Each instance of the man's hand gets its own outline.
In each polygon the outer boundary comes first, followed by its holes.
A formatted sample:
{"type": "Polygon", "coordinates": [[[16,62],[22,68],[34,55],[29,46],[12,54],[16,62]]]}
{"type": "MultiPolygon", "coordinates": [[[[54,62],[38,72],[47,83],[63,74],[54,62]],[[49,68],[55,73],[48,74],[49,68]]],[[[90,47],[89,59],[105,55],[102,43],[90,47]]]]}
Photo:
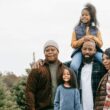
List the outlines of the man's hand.
{"type": "Polygon", "coordinates": [[[41,67],[43,64],[43,60],[41,59],[39,59],[39,60],[31,64],[31,68],[34,69],[38,69],[40,65],[41,67]]]}

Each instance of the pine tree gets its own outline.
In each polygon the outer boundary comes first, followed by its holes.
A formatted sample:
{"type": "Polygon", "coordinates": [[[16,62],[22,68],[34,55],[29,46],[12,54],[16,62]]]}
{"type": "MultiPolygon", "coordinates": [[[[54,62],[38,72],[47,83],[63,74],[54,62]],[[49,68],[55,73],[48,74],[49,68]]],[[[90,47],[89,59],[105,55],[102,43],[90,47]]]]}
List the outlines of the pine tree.
{"type": "Polygon", "coordinates": [[[25,92],[26,80],[26,76],[22,77],[21,77],[17,84],[13,87],[12,92],[16,99],[16,102],[21,110],[25,110],[26,108],[25,96],[25,92]]]}
{"type": "Polygon", "coordinates": [[[4,109],[2,110],[21,110],[17,104],[15,98],[9,90],[7,90],[5,94],[6,94],[5,102],[4,109]]]}
{"type": "Polygon", "coordinates": [[[2,80],[2,74],[0,77],[0,110],[4,110],[5,100],[5,90],[2,80]]]}
{"type": "Polygon", "coordinates": [[[4,76],[1,75],[0,78],[0,110],[21,110],[18,106],[15,100],[14,95],[13,97],[10,91],[7,87],[5,83],[4,82],[4,76]]]}

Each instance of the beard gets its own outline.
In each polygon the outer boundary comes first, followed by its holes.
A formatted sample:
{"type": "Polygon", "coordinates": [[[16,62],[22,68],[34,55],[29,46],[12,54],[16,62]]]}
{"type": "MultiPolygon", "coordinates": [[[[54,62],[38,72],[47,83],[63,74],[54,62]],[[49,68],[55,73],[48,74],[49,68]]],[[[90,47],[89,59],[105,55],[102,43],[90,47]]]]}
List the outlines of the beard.
{"type": "Polygon", "coordinates": [[[83,62],[89,64],[93,61],[94,56],[89,56],[87,57],[83,56],[83,62]]]}

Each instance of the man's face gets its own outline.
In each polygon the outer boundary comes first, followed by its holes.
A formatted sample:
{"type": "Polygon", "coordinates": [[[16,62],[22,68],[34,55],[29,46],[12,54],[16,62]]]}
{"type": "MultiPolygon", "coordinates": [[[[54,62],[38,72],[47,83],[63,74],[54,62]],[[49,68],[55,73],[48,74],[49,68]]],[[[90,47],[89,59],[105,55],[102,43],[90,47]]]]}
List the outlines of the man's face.
{"type": "Polygon", "coordinates": [[[96,51],[96,49],[95,44],[89,41],[88,41],[84,43],[81,50],[82,50],[82,54],[84,58],[94,57],[93,56],[95,55],[96,51]]]}
{"type": "Polygon", "coordinates": [[[44,51],[45,56],[46,60],[48,60],[50,62],[54,62],[58,60],[58,53],[59,53],[57,49],[56,48],[52,46],[48,46],[44,51]]]}

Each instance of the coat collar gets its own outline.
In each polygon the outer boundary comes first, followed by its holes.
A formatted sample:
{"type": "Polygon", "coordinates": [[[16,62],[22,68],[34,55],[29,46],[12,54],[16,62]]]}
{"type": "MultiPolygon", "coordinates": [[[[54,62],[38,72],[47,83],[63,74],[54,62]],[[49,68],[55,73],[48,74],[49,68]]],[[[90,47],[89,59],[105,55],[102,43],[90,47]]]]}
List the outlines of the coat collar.
{"type": "MultiPolygon", "coordinates": [[[[45,59],[43,63],[45,65],[49,65],[49,64],[48,60],[45,59]]],[[[60,60],[57,60],[56,62],[58,65],[59,66],[63,64],[60,60]]]]}

